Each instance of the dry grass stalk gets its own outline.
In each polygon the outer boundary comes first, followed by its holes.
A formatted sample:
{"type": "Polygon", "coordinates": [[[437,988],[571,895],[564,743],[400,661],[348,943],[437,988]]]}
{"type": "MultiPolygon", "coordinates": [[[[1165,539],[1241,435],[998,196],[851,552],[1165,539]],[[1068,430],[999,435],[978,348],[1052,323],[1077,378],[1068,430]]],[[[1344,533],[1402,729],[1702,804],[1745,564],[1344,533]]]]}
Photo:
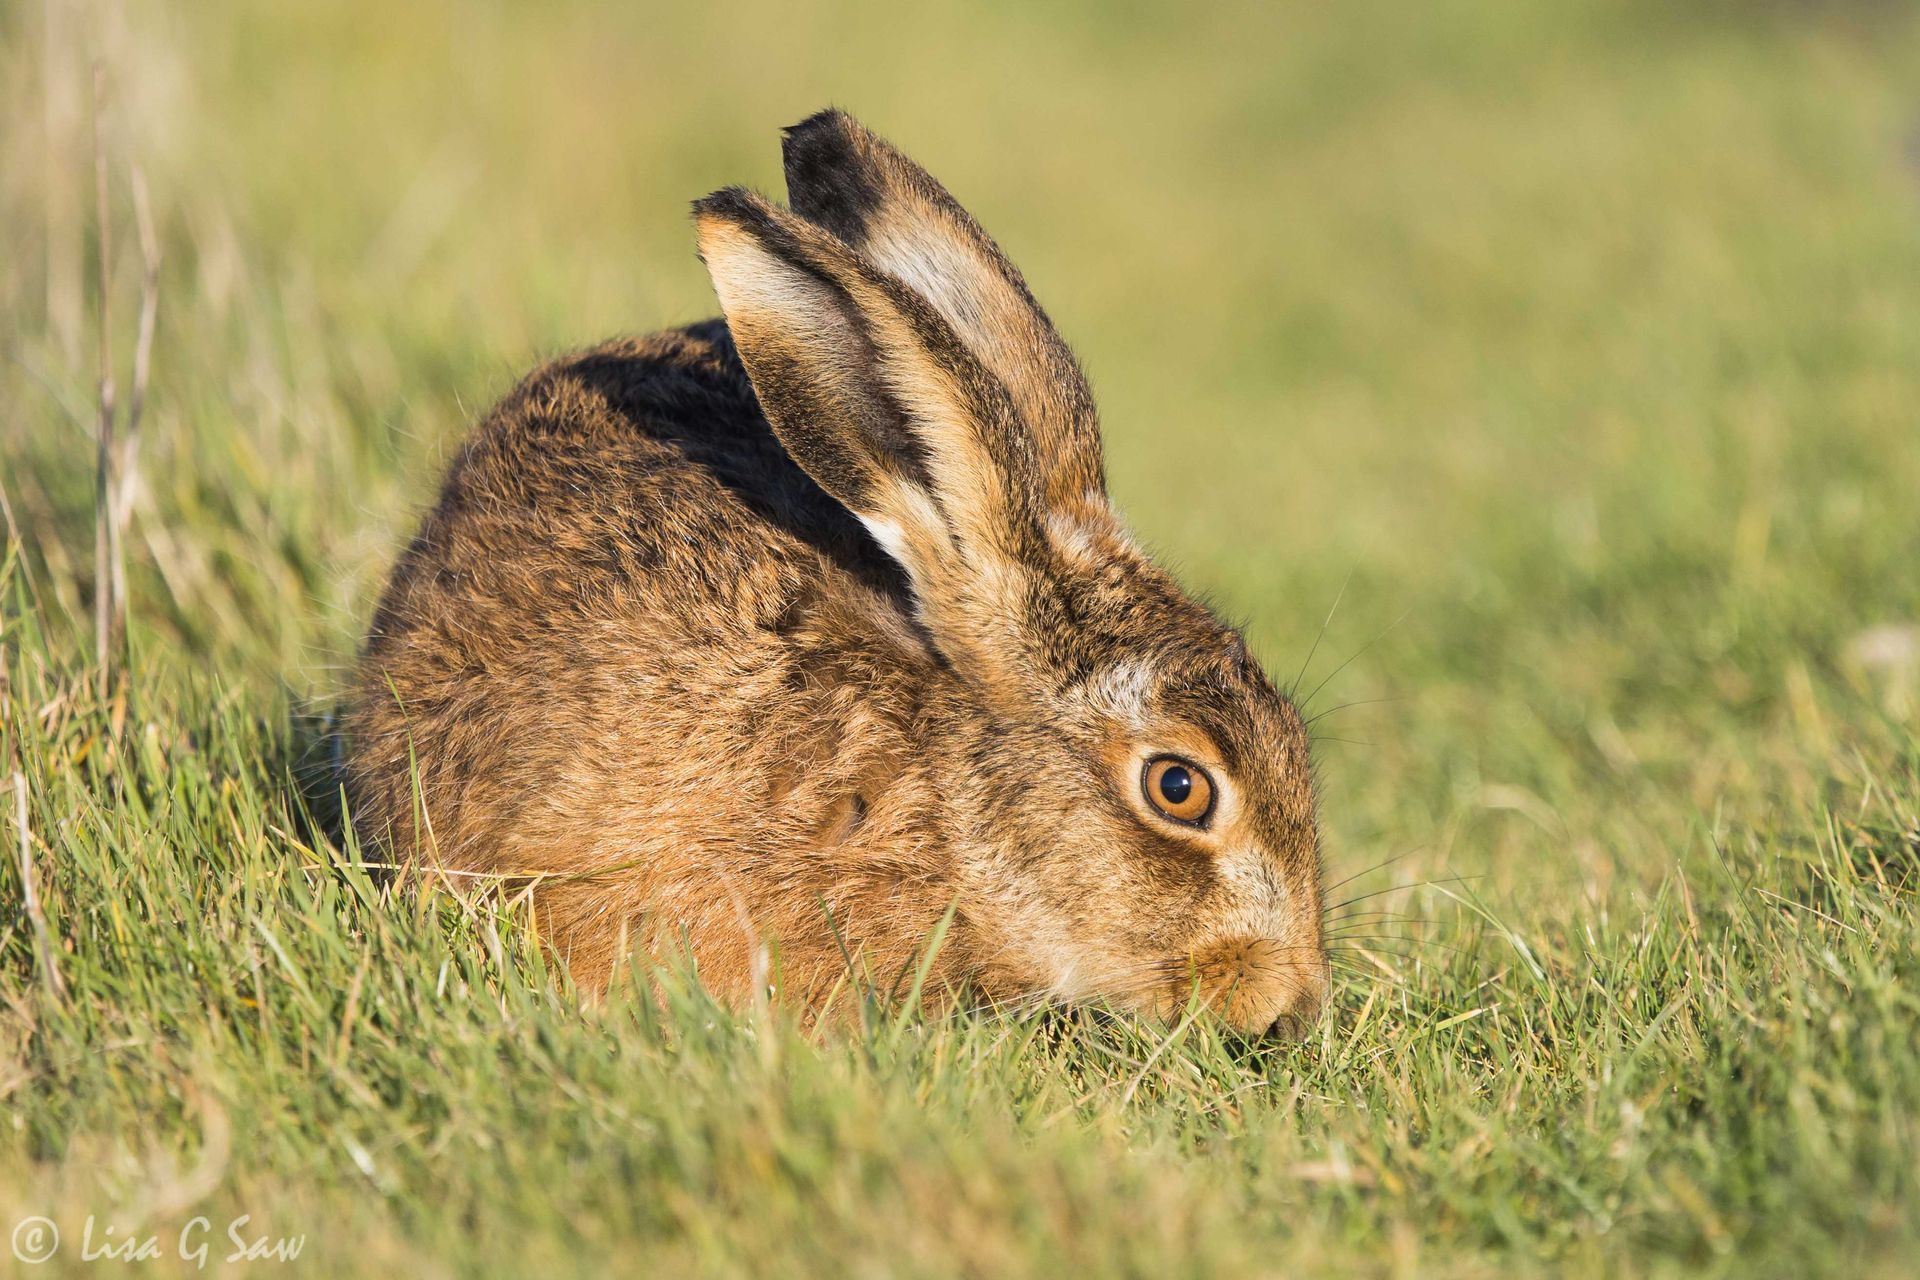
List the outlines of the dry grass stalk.
{"type": "Polygon", "coordinates": [[[113,519],[113,468],[115,391],[112,373],[110,296],[111,272],[111,232],[109,222],[107,159],[102,137],[105,91],[105,69],[96,61],[93,70],[93,149],[96,203],[98,360],[98,404],[96,442],[96,532],[94,590],[95,646],[102,698],[108,689],[117,609],[112,584],[118,541],[113,519]]]}
{"type": "Polygon", "coordinates": [[[15,799],[15,820],[19,838],[18,853],[23,896],[23,907],[31,929],[44,983],[50,996],[65,999],[67,988],[57,964],[38,893],[36,872],[32,858],[32,841],[28,821],[28,796],[26,778],[17,770],[11,776],[15,799]]]}
{"type": "Polygon", "coordinates": [[[145,175],[137,164],[130,167],[130,183],[143,266],[141,305],[124,426],[117,423],[111,344],[111,235],[107,152],[102,138],[106,88],[104,66],[94,63],[93,139],[98,266],[97,303],[99,368],[96,449],[95,646],[102,697],[111,686],[113,656],[124,644],[128,595],[126,578],[124,540],[138,486],[138,448],[150,374],[152,343],[157,319],[160,252],[145,175]]]}

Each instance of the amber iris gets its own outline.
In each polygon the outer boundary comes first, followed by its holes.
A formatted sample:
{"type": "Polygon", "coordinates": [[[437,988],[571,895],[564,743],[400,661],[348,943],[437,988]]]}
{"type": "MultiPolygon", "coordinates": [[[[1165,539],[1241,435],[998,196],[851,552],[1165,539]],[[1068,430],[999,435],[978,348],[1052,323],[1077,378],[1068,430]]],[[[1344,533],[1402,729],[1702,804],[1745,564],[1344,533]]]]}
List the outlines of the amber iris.
{"type": "Polygon", "coordinates": [[[1149,804],[1162,815],[1174,821],[1190,825],[1203,825],[1214,805],[1214,789],[1210,777],[1200,766],[1174,756],[1159,756],[1148,761],[1143,772],[1142,789],[1149,804]]]}

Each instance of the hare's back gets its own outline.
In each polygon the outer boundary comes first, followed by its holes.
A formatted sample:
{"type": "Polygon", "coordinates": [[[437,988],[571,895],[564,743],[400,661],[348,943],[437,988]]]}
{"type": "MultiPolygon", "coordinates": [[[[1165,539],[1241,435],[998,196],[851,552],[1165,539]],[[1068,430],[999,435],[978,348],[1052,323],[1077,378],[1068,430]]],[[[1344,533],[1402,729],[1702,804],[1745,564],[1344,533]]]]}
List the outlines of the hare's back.
{"type": "Polygon", "coordinates": [[[524,380],[479,427],[451,469],[438,506],[421,537],[450,560],[478,554],[487,565],[514,566],[604,616],[608,592],[624,606],[681,616],[700,628],[749,619],[766,574],[799,569],[819,586],[841,577],[904,602],[904,582],[846,509],[829,498],[789,457],[763,418],[723,322],[612,342],[550,363],[524,380]]]}
{"type": "Polygon", "coordinates": [[[834,732],[830,721],[861,713],[837,672],[854,671],[866,691],[912,676],[887,656],[907,627],[901,576],[849,513],[825,495],[787,455],[762,416],[723,323],[717,321],[562,357],[530,375],[478,427],[451,467],[438,503],[396,568],[370,632],[347,725],[353,756],[349,779],[360,816],[406,839],[420,798],[431,816],[433,841],[450,859],[486,866],[552,823],[529,820],[562,807],[590,812],[618,788],[623,806],[637,801],[635,771],[668,786],[680,762],[728,760],[745,769],[764,744],[834,732]]]}

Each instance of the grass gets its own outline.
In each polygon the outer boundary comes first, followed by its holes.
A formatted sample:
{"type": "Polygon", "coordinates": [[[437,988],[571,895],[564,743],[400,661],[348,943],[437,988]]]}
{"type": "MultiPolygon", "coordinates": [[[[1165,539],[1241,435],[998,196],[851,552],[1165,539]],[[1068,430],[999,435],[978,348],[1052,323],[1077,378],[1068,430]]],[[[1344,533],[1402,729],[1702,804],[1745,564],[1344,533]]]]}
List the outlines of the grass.
{"type": "Polygon", "coordinates": [[[303,1236],[302,1273],[1127,1275],[1906,1274],[1920,1236],[1920,296],[1920,27],[1895,4],[1448,3],[1254,6],[685,7],[66,4],[0,10],[0,484],[17,530],[0,553],[0,783],[19,770],[46,945],[25,908],[11,792],[0,797],[0,1229],[41,1214],[66,1236],[50,1272],[91,1272],[79,1245],[155,1237],[169,1261],[196,1214],[215,1270],[238,1214],[246,1237],[303,1236]],[[1329,874],[1354,915],[1332,1014],[1305,1046],[1255,1051],[1196,1021],[1174,1031],[1089,1017],[877,1014],[860,1034],[808,1035],[777,1011],[731,1016],[676,979],[670,1004],[579,1009],[510,907],[382,884],[303,816],[300,781],[375,591],[466,422],[540,355],[709,313],[685,201],[733,180],[778,190],[775,129],[831,99],[860,112],[932,165],[1005,241],[1082,354],[1105,404],[1114,490],[1140,532],[1248,628],[1277,677],[1304,672],[1318,722],[1329,874]],[[163,245],[160,320],[130,555],[130,674],[102,700],[93,663],[88,54],[110,80],[120,353],[129,351],[139,278],[123,161],[146,169],[163,245]]]}

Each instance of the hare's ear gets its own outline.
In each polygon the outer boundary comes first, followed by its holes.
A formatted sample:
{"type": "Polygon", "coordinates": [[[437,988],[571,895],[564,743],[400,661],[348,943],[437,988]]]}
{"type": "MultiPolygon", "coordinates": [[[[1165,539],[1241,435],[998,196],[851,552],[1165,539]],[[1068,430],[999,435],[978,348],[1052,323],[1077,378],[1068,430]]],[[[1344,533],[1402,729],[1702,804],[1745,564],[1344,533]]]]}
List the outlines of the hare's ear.
{"type": "Polygon", "coordinates": [[[920,297],[876,270],[828,232],[744,190],[728,188],[695,204],[700,250],[760,406],[788,452],[826,492],[850,510],[908,573],[921,618],[940,650],[957,668],[985,679],[1014,675],[1029,567],[1042,556],[1042,509],[1033,465],[1006,394],[920,297]]]}
{"type": "Polygon", "coordinates": [[[1072,515],[1085,503],[1106,506],[1098,424],[1090,391],[1074,358],[1032,296],[1021,274],[967,212],[921,167],[845,113],[828,109],[787,130],[783,149],[789,200],[795,212],[827,229],[886,274],[910,287],[932,307],[977,361],[1003,384],[1033,442],[1049,508],[1072,515]]]}

